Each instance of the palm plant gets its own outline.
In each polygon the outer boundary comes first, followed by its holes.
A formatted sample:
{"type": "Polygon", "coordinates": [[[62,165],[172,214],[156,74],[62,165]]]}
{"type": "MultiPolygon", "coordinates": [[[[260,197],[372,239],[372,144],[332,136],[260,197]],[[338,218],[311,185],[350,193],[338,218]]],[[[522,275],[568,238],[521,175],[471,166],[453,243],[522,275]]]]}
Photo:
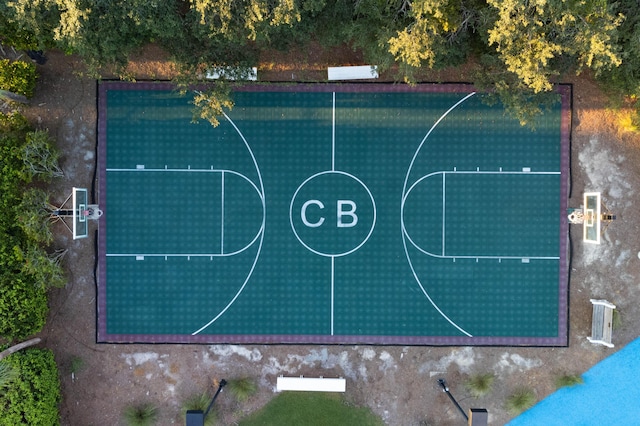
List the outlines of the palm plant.
{"type": "Polygon", "coordinates": [[[534,405],[536,401],[536,397],[534,391],[528,388],[518,388],[512,395],[507,398],[505,406],[506,410],[512,415],[517,415],[526,410],[530,408],[534,405]]]}
{"type": "Polygon", "coordinates": [[[243,378],[229,380],[226,387],[230,393],[234,396],[237,401],[242,402],[247,401],[250,397],[256,393],[257,389],[256,383],[250,378],[245,377],[243,378]]]}
{"type": "Polygon", "coordinates": [[[149,403],[128,406],[123,413],[123,415],[125,422],[128,426],[150,426],[155,424],[158,418],[158,411],[157,407],[149,403]]]}
{"type": "Polygon", "coordinates": [[[465,382],[465,387],[471,394],[475,398],[479,398],[485,395],[490,392],[495,378],[493,374],[487,373],[482,374],[478,374],[471,377],[465,382]]]}
{"type": "Polygon", "coordinates": [[[584,383],[584,382],[581,376],[577,375],[566,374],[557,378],[555,383],[557,388],[568,387],[584,383]]]}

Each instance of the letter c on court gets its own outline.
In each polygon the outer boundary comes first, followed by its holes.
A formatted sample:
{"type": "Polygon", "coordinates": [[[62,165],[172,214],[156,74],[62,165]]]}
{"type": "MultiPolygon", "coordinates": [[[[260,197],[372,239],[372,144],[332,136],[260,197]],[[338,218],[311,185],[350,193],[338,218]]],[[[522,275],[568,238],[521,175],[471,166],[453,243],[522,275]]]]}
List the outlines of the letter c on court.
{"type": "Polygon", "coordinates": [[[309,222],[307,218],[306,211],[309,205],[313,204],[319,207],[321,210],[324,209],[324,205],[321,201],[317,200],[307,200],[303,205],[301,209],[301,219],[305,226],[313,228],[318,227],[322,225],[325,219],[321,216],[317,222],[313,223],[309,222]]]}

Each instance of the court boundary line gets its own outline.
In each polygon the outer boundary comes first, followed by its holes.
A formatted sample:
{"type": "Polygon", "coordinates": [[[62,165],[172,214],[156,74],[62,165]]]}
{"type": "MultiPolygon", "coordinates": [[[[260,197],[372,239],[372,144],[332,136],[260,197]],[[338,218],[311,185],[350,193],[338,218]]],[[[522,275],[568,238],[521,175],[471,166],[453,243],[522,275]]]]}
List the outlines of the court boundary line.
{"type": "MultiPolygon", "coordinates": [[[[566,347],[568,343],[568,296],[570,247],[567,222],[560,221],[559,243],[561,256],[558,286],[558,332],[556,336],[531,337],[505,336],[476,336],[472,338],[453,335],[421,336],[371,335],[346,335],[330,336],[323,334],[277,334],[261,335],[251,334],[235,335],[213,334],[146,334],[112,333],[107,332],[106,279],[106,220],[104,215],[99,220],[99,228],[96,233],[97,270],[96,275],[96,342],[104,344],[132,343],[219,344],[372,344],[395,345],[462,346],[497,346],[566,347]]],[[[347,93],[371,92],[398,93],[448,93],[474,90],[472,85],[467,83],[436,83],[422,82],[414,86],[386,83],[352,83],[314,83],[280,84],[276,83],[255,85],[247,84],[234,86],[234,91],[241,92],[327,92],[336,90],[347,93]]],[[[96,159],[98,199],[106,215],[106,172],[107,134],[106,130],[107,116],[107,91],[112,90],[164,90],[175,90],[175,85],[165,81],[139,81],[135,83],[104,79],[96,83],[98,118],[96,125],[97,153],[96,159]]],[[[559,153],[562,173],[559,214],[564,216],[568,203],[571,177],[570,173],[572,113],[572,84],[559,84],[554,87],[561,100],[560,149],[559,153]]]]}

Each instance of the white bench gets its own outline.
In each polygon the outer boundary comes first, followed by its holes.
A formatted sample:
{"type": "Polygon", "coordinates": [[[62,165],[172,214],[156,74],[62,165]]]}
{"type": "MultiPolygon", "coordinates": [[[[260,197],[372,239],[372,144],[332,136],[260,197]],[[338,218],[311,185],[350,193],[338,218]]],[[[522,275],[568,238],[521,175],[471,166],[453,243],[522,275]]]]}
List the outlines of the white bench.
{"type": "Polygon", "coordinates": [[[321,377],[317,378],[297,377],[287,377],[279,376],[277,379],[276,390],[277,392],[286,391],[305,391],[328,392],[346,392],[346,380],[343,378],[325,378],[321,377]]]}
{"type": "Polygon", "coordinates": [[[334,67],[328,67],[328,80],[343,80],[366,79],[371,79],[378,78],[377,66],[367,65],[363,66],[356,66],[334,67]]]}
{"type": "Polygon", "coordinates": [[[592,329],[591,336],[586,338],[592,343],[604,345],[611,348],[615,346],[611,343],[612,337],[613,311],[616,307],[616,306],[605,300],[590,299],[593,306],[592,319],[592,329]]]}
{"type": "Polygon", "coordinates": [[[219,68],[207,71],[205,78],[208,79],[213,80],[222,78],[226,78],[228,80],[240,80],[257,81],[257,67],[236,69],[229,67],[219,68]],[[240,75],[240,77],[236,76],[240,75]]]}

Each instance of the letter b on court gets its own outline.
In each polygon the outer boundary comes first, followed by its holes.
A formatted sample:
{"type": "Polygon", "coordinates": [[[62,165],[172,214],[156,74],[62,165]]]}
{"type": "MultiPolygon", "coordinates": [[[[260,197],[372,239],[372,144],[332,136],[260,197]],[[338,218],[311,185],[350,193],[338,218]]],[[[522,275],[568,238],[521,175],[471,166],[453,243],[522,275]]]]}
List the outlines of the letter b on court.
{"type": "Polygon", "coordinates": [[[337,227],[342,228],[348,228],[356,226],[358,222],[358,217],[355,212],[356,212],[356,203],[351,200],[337,200],[337,227]],[[346,215],[346,221],[343,219],[346,215]]]}

